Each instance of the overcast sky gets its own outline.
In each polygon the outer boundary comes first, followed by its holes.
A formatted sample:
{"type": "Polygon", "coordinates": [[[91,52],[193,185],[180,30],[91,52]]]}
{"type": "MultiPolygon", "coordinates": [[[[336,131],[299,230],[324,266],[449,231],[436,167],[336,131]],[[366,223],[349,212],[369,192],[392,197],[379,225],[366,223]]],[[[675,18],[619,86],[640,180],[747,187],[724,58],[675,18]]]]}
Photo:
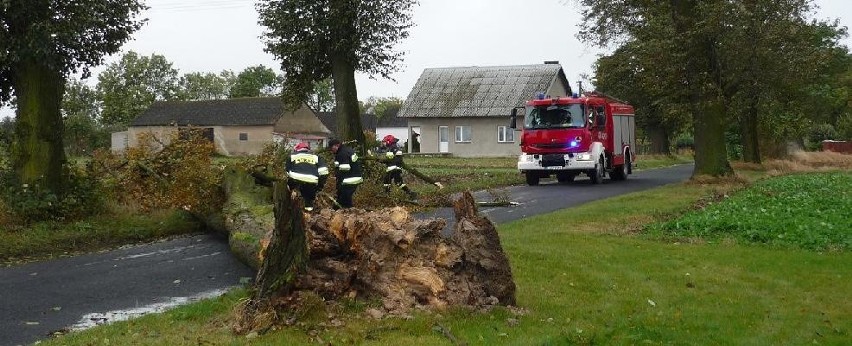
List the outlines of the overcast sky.
{"type": "MultiPolygon", "coordinates": [[[[397,81],[373,80],[363,74],[356,77],[359,99],[364,100],[371,96],[405,98],[425,68],[436,67],[513,65],[541,63],[546,60],[559,60],[571,84],[575,85],[584,73],[591,73],[591,65],[602,51],[579,42],[575,36],[581,19],[574,0],[420,0],[420,4],[414,8],[414,25],[409,37],[397,47],[406,54],[399,71],[393,76],[397,81]]],[[[254,7],[255,0],[146,0],[149,9],[142,14],[148,21],[123,48],[121,53],[108,57],[106,63],[116,62],[123,52],[132,50],[144,55],[155,53],[165,56],[180,73],[231,70],[237,73],[246,67],[261,64],[279,71],[279,63],[270,55],[264,52],[260,36],[263,30],[257,23],[257,14],[254,7]]],[[[817,0],[819,18],[839,18],[841,25],[852,27],[852,0],[817,0]]],[[[94,85],[97,75],[103,68],[95,68],[88,83],[94,85]]],[[[0,116],[12,115],[9,109],[0,110],[0,116]]],[[[843,42],[849,47],[852,40],[848,38],[843,42]]]]}

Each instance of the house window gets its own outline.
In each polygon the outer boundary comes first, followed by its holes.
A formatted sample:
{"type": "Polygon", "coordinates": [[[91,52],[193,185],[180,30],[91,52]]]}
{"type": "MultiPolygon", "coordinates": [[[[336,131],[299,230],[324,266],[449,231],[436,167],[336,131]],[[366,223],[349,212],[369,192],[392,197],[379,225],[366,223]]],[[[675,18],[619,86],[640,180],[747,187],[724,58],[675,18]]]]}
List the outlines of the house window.
{"type": "Polygon", "coordinates": [[[514,129],[510,128],[507,126],[498,126],[498,131],[497,138],[498,142],[503,143],[513,143],[514,141],[514,129]]]}
{"type": "Polygon", "coordinates": [[[471,126],[456,126],[455,129],[455,142],[459,143],[460,142],[471,142],[471,126]]]}
{"type": "Polygon", "coordinates": [[[242,141],[247,141],[248,139],[248,134],[246,133],[239,133],[239,140],[242,141]]]}

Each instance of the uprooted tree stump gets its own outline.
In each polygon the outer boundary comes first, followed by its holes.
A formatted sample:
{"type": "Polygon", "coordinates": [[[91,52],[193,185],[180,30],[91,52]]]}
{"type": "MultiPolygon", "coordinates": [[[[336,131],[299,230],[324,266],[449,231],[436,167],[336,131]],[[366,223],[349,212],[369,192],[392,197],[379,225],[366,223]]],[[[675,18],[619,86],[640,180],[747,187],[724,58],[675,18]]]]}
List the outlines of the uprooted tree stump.
{"type": "Polygon", "coordinates": [[[400,207],[369,211],[354,208],[343,210],[324,209],[312,214],[302,213],[300,203],[295,194],[284,193],[276,187],[275,230],[259,242],[258,259],[261,264],[252,297],[239,308],[235,331],[242,333],[264,329],[279,322],[275,310],[287,306],[280,302],[297,301],[288,297],[303,291],[311,291],[327,300],[360,298],[380,301],[386,313],[401,314],[415,307],[434,308],[465,306],[476,308],[515,304],[515,286],[507,257],[503,251],[495,228],[489,220],[479,215],[473,198],[468,192],[455,202],[456,222],[450,237],[442,235],[447,221],[441,219],[421,220],[413,218],[405,209],[400,207]]]}

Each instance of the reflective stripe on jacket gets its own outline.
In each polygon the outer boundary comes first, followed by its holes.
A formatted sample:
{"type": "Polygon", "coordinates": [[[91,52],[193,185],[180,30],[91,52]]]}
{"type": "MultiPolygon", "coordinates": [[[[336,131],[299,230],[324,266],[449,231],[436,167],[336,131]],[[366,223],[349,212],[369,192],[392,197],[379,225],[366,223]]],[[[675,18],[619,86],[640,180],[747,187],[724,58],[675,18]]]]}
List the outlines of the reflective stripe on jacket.
{"type": "Polygon", "coordinates": [[[337,168],[337,181],[341,184],[351,185],[352,184],[359,184],[363,182],[362,175],[362,170],[361,163],[358,156],[351,148],[341,145],[335,155],[335,165],[337,168]]]}
{"type": "Polygon", "coordinates": [[[289,159],[286,164],[287,171],[290,178],[299,181],[307,183],[317,184],[319,180],[319,177],[328,174],[328,170],[323,159],[317,155],[305,152],[297,152],[290,155],[289,159]]]}
{"type": "Polygon", "coordinates": [[[389,172],[402,169],[403,161],[403,152],[395,145],[389,147],[387,146],[382,146],[378,148],[377,152],[379,157],[381,158],[382,162],[386,164],[386,172],[389,172]]]}

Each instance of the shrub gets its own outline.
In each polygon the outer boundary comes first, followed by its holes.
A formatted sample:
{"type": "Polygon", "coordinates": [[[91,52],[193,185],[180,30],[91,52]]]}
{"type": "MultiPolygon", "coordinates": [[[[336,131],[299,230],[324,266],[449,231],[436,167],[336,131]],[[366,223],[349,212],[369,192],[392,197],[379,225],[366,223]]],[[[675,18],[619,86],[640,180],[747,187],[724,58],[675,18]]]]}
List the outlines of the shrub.
{"type": "Polygon", "coordinates": [[[837,129],[839,138],[848,141],[852,141],[852,114],[845,114],[838,119],[837,124],[837,129]]]}
{"type": "Polygon", "coordinates": [[[682,150],[687,149],[694,150],[694,137],[691,135],[684,134],[679,136],[678,136],[675,141],[675,145],[677,150],[682,150]]]}
{"type": "Polygon", "coordinates": [[[825,140],[829,140],[838,139],[839,135],[836,129],[830,124],[816,124],[808,131],[806,148],[812,151],[819,150],[821,146],[821,142],[825,140]]]}
{"type": "Polygon", "coordinates": [[[199,129],[182,129],[173,133],[164,142],[150,133],[141,135],[139,139],[140,146],[128,149],[124,155],[120,156],[101,150],[94,154],[90,167],[92,174],[103,180],[115,200],[126,205],[138,205],[144,210],[169,209],[182,209],[203,214],[216,209],[221,205],[221,192],[219,188],[221,177],[221,170],[212,165],[211,157],[214,151],[213,144],[203,137],[199,129]]]}
{"type": "Polygon", "coordinates": [[[103,210],[105,202],[102,191],[102,187],[97,180],[76,168],[66,166],[64,174],[66,183],[65,188],[61,195],[44,187],[41,183],[23,184],[11,170],[3,171],[2,185],[0,188],[7,213],[11,214],[16,218],[22,220],[26,223],[51,220],[56,221],[75,220],[94,215],[103,210]]]}

